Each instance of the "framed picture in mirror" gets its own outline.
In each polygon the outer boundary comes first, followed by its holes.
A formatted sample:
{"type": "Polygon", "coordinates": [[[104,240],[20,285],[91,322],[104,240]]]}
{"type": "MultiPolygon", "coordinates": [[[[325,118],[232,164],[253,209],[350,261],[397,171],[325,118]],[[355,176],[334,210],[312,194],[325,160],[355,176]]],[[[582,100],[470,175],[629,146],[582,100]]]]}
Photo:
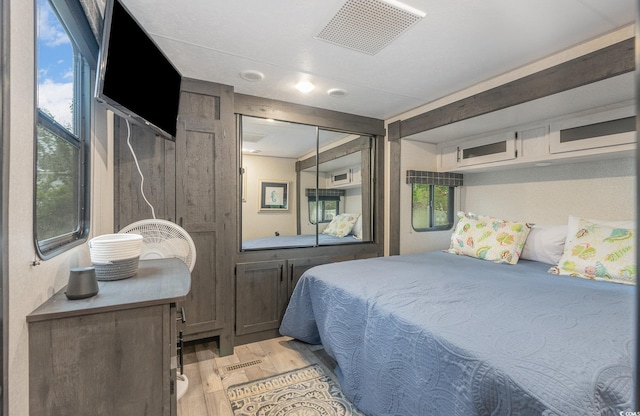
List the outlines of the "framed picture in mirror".
{"type": "Polygon", "coordinates": [[[260,182],[259,191],[260,211],[279,211],[288,210],[288,187],[289,183],[287,181],[261,180],[260,182]]]}

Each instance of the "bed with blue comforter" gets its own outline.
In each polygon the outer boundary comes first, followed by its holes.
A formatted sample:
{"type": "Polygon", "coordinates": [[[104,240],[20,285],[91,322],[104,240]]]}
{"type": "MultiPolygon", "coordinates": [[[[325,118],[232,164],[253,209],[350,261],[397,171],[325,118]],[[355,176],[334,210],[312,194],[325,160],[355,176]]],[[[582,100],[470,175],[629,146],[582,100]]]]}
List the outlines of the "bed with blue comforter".
{"type": "Polygon", "coordinates": [[[632,357],[634,353],[634,286],[548,274],[549,264],[521,260],[515,265],[499,264],[440,251],[329,264],[309,269],[297,284],[280,328],[281,333],[311,344],[320,344],[337,363],[336,373],[344,391],[351,401],[367,415],[421,416],[425,415],[618,415],[633,408],[632,357]]]}

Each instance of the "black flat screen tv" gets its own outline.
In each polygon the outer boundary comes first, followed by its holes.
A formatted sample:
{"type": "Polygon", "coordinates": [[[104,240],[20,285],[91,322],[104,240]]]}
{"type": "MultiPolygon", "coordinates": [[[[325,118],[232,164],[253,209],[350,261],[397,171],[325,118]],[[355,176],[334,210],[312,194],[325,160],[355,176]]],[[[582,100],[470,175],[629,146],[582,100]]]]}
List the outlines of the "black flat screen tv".
{"type": "Polygon", "coordinates": [[[96,99],[104,103],[119,115],[151,128],[158,134],[169,140],[175,140],[180,92],[181,75],[136,20],[118,0],[108,0],[106,5],[103,36],[99,55],[98,72],[95,94],[96,99]]]}

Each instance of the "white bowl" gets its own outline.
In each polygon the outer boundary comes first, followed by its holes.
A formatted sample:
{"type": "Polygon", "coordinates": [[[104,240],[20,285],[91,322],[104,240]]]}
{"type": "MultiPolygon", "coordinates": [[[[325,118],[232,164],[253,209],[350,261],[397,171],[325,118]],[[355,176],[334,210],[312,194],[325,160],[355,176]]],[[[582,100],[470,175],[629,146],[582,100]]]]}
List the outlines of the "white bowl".
{"type": "Polygon", "coordinates": [[[137,244],[142,244],[143,236],[138,234],[132,233],[128,233],[124,234],[106,234],[95,237],[88,241],[91,248],[98,247],[108,247],[114,244],[119,245],[128,243],[137,244]]]}
{"type": "Polygon", "coordinates": [[[114,261],[129,259],[140,256],[143,238],[143,236],[136,234],[106,234],[95,237],[88,242],[92,263],[105,264],[114,261]]]}

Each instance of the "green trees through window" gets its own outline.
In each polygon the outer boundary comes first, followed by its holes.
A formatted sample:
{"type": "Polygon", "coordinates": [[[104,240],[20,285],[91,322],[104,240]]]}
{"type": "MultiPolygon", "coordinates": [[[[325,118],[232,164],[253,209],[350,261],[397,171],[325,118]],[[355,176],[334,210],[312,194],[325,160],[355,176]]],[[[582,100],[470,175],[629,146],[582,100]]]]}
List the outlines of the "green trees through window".
{"type": "Polygon", "coordinates": [[[412,228],[417,231],[423,231],[449,229],[453,226],[453,187],[438,185],[433,185],[413,183],[412,188],[412,228]]]}
{"type": "Polygon", "coordinates": [[[79,178],[80,164],[80,150],[51,131],[38,124],[37,157],[36,186],[36,211],[37,237],[38,241],[45,240],[58,236],[78,231],[80,214],[79,210],[78,195],[80,188],[79,178]]]}

